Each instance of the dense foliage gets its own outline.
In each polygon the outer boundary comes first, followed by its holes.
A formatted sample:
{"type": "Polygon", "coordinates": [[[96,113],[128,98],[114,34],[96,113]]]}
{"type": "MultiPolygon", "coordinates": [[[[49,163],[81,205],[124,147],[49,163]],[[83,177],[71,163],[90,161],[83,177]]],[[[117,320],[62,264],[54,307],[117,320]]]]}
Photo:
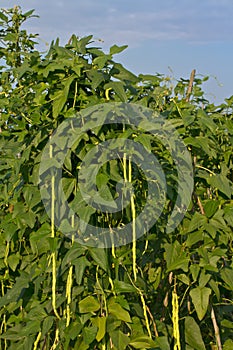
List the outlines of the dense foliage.
{"type": "MultiPolygon", "coordinates": [[[[33,16],[33,11],[23,14],[19,8],[0,11],[0,56],[1,60],[0,115],[0,243],[1,294],[0,303],[0,348],[12,350],[29,349],[99,349],[103,350],[156,349],[166,350],[173,349],[220,349],[229,350],[233,348],[232,298],[233,282],[232,258],[233,202],[233,96],[217,107],[207,101],[201,88],[203,79],[195,77],[192,90],[187,93],[190,80],[180,79],[174,87],[170,80],[162,75],[134,75],[114,60],[112,56],[127,48],[114,45],[107,54],[93,45],[92,36],[82,38],[72,35],[67,45],[61,46],[57,39],[45,55],[35,49],[36,36],[28,35],[20,26],[26,19],[33,16]],[[86,108],[111,101],[133,103],[147,107],[163,115],[175,126],[192,157],[194,172],[194,188],[191,203],[181,224],[171,233],[165,232],[166,223],[177,196],[177,177],[176,166],[168,150],[152,135],[142,130],[125,125],[109,125],[86,133],[70,151],[63,165],[63,187],[70,205],[79,209],[86,221],[96,225],[112,227],[123,225],[132,220],[133,211],[131,205],[120,213],[109,215],[87,206],[80,196],[77,180],[80,163],[92,146],[113,138],[127,137],[140,143],[156,155],[163,169],[167,183],[166,203],[162,215],[146,235],[133,243],[110,249],[101,249],[82,245],[64,235],[53,227],[43,205],[38,184],[38,176],[41,154],[51,134],[65,119],[86,108]]],[[[135,214],[139,214],[146,201],[147,187],[143,174],[137,166],[121,160],[112,160],[102,167],[97,178],[98,189],[107,200],[114,197],[116,183],[131,170],[131,180],[135,194],[135,214]]]]}

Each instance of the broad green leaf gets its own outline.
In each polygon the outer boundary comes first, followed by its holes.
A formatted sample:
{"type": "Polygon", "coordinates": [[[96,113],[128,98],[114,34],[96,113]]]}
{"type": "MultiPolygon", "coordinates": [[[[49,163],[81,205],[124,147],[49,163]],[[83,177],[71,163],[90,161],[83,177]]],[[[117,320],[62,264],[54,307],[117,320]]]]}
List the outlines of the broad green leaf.
{"type": "Polygon", "coordinates": [[[114,283],[114,288],[117,294],[118,293],[134,293],[136,290],[134,286],[130,284],[123,281],[115,280],[114,283]]]}
{"type": "Polygon", "coordinates": [[[75,77],[76,76],[72,75],[63,82],[63,86],[64,86],[62,90],[56,93],[55,97],[53,99],[53,117],[56,119],[62,110],[67,100],[68,95],[70,87],[70,86],[75,77]]]}
{"type": "Polygon", "coordinates": [[[83,333],[82,331],[84,342],[87,344],[91,344],[94,340],[96,337],[97,331],[97,327],[95,326],[91,326],[93,327],[84,327],[83,329],[83,333]]]}
{"type": "Polygon", "coordinates": [[[82,257],[77,258],[74,263],[75,267],[75,271],[76,281],[78,285],[80,285],[82,281],[83,275],[86,268],[87,267],[91,265],[90,263],[85,256],[80,256],[82,257]]]}
{"type": "Polygon", "coordinates": [[[97,265],[99,265],[103,270],[107,272],[109,269],[108,259],[107,252],[105,249],[92,247],[88,247],[88,250],[91,256],[97,265]]]}
{"type": "Polygon", "coordinates": [[[16,270],[16,268],[18,265],[21,259],[20,253],[18,252],[15,254],[11,254],[7,259],[7,261],[11,269],[14,271],[16,270]]]}
{"type": "Polygon", "coordinates": [[[161,350],[170,350],[170,344],[169,344],[167,336],[160,336],[156,338],[155,341],[156,347],[158,343],[158,345],[161,350]]]}
{"type": "Polygon", "coordinates": [[[190,281],[188,276],[184,274],[180,274],[177,276],[180,281],[189,286],[190,285],[190,281]]]}
{"type": "Polygon", "coordinates": [[[207,311],[209,303],[209,298],[211,293],[211,289],[206,287],[202,288],[200,287],[196,287],[190,291],[190,295],[196,311],[198,316],[199,320],[202,320],[204,317],[207,311]]]}
{"type": "Polygon", "coordinates": [[[204,210],[207,217],[209,218],[213,216],[216,212],[219,206],[220,202],[215,200],[209,200],[205,203],[204,208],[204,210]]]}
{"type": "Polygon", "coordinates": [[[233,329],[233,322],[230,321],[226,319],[225,319],[221,321],[221,326],[228,328],[233,329]]]}
{"type": "Polygon", "coordinates": [[[132,339],[131,340],[129,344],[131,346],[135,348],[136,349],[148,349],[155,347],[155,342],[150,338],[146,336],[139,336],[132,339]]]}
{"type": "Polygon", "coordinates": [[[84,313],[95,312],[99,310],[100,308],[100,304],[98,300],[92,296],[90,295],[83,299],[79,302],[79,309],[80,313],[84,313]]]}
{"type": "Polygon", "coordinates": [[[63,190],[66,198],[67,200],[73,191],[76,183],[76,179],[74,178],[62,178],[62,184],[63,190]]]}
{"type": "Polygon", "coordinates": [[[103,69],[105,66],[106,64],[107,66],[108,61],[111,60],[111,55],[102,55],[97,57],[93,60],[93,64],[98,66],[99,69],[103,69]]]}
{"type": "Polygon", "coordinates": [[[62,266],[64,266],[71,263],[77,259],[79,257],[85,253],[87,248],[86,247],[81,245],[77,243],[75,243],[72,247],[71,246],[65,255],[64,255],[62,263],[62,266]]]}
{"type": "Polygon", "coordinates": [[[125,322],[131,323],[131,319],[128,311],[124,310],[121,306],[121,305],[115,302],[114,299],[111,299],[108,304],[108,306],[109,314],[113,315],[116,319],[121,320],[125,322]]]}
{"type": "Polygon", "coordinates": [[[0,299],[0,308],[12,302],[18,301],[23,295],[23,290],[24,292],[27,287],[28,289],[30,278],[29,280],[29,276],[26,272],[22,271],[20,277],[17,277],[15,283],[11,289],[8,289],[7,293],[2,297],[0,299]]]}
{"type": "Polygon", "coordinates": [[[193,215],[188,228],[188,232],[192,232],[198,230],[200,230],[204,225],[207,222],[207,218],[203,215],[198,212],[195,212],[194,215],[193,215]]]}
{"type": "Polygon", "coordinates": [[[165,257],[167,264],[167,271],[172,271],[177,269],[181,269],[187,273],[188,269],[189,258],[187,257],[183,247],[180,245],[178,241],[173,242],[175,243],[170,244],[166,243],[164,246],[165,250],[165,257]]]}
{"type": "Polygon", "coordinates": [[[118,63],[114,63],[114,65],[111,73],[112,73],[114,77],[122,81],[138,82],[139,81],[138,77],[131,72],[124,68],[122,64],[118,63]]]}
{"type": "Polygon", "coordinates": [[[122,46],[114,45],[110,47],[110,54],[112,55],[117,54],[121,52],[127,48],[129,46],[127,45],[122,46]]]}
{"type": "Polygon", "coordinates": [[[226,198],[231,198],[233,191],[233,186],[231,181],[225,176],[221,174],[216,174],[218,175],[210,176],[207,178],[207,182],[213,187],[218,189],[220,191],[228,197],[226,198]]]}
{"type": "Polygon", "coordinates": [[[42,335],[45,336],[49,331],[52,328],[55,318],[54,316],[48,316],[44,319],[42,329],[42,335]]]}
{"type": "Polygon", "coordinates": [[[74,340],[81,332],[81,331],[83,328],[83,326],[80,321],[73,321],[69,326],[67,330],[67,334],[69,335],[70,339],[74,340]]]}
{"type": "Polygon", "coordinates": [[[224,208],[224,218],[227,222],[229,226],[230,225],[233,229],[233,208],[232,206],[228,206],[224,208]]]}
{"type": "Polygon", "coordinates": [[[192,275],[193,280],[195,283],[197,279],[200,271],[200,266],[197,264],[192,264],[190,267],[190,271],[192,275]]]}
{"type": "Polygon", "coordinates": [[[35,10],[33,9],[31,10],[30,10],[24,13],[23,16],[28,17],[30,17],[33,13],[35,10]]]}
{"type": "Polygon", "coordinates": [[[28,322],[26,326],[25,325],[21,331],[21,335],[24,336],[29,336],[35,334],[40,331],[40,322],[41,324],[40,320],[33,320],[30,322],[28,322]]]}
{"type": "Polygon", "coordinates": [[[190,232],[188,235],[188,237],[186,241],[187,248],[188,247],[190,247],[198,242],[203,240],[204,239],[204,235],[203,231],[193,231],[195,232],[190,232]]]}
{"type": "Polygon", "coordinates": [[[95,89],[105,80],[104,74],[103,73],[93,69],[89,72],[87,72],[87,75],[91,81],[92,88],[95,89]]]}
{"type": "Polygon", "coordinates": [[[187,316],[189,317],[185,317],[185,339],[186,343],[190,346],[195,350],[206,350],[205,344],[204,344],[199,326],[198,325],[194,319],[194,318],[187,316]]]}
{"type": "Polygon", "coordinates": [[[233,340],[229,339],[227,340],[226,340],[223,346],[223,350],[232,350],[233,346],[233,340]]]}
{"type": "Polygon", "coordinates": [[[208,283],[211,288],[212,289],[214,293],[217,298],[218,302],[220,299],[220,291],[217,283],[212,279],[208,282],[208,283]]]}
{"type": "Polygon", "coordinates": [[[124,334],[119,328],[115,330],[111,332],[110,333],[110,337],[111,337],[114,348],[112,349],[117,350],[124,350],[126,349],[129,342],[129,337],[125,334],[124,334]]]}
{"type": "Polygon", "coordinates": [[[202,270],[199,278],[199,287],[201,288],[205,287],[207,283],[208,283],[211,277],[211,275],[206,273],[205,270],[202,270]]]}
{"type": "Polygon", "coordinates": [[[112,89],[120,99],[123,102],[127,102],[127,96],[124,87],[125,86],[123,82],[111,82],[106,84],[105,83],[104,88],[105,90],[110,89],[112,89]]]}
{"type": "Polygon", "coordinates": [[[7,22],[8,18],[8,17],[1,12],[0,13],[0,19],[4,21],[5,22],[7,22]]]}
{"type": "Polygon", "coordinates": [[[228,289],[232,291],[233,289],[233,270],[229,268],[225,268],[221,270],[220,275],[222,279],[226,284],[227,288],[228,289]]]}
{"type": "Polygon", "coordinates": [[[93,324],[94,324],[98,327],[98,331],[96,335],[96,340],[99,342],[103,339],[106,333],[106,317],[104,316],[102,317],[98,317],[94,319],[93,320],[93,324]]]}
{"type": "Polygon", "coordinates": [[[186,145],[191,145],[198,148],[203,150],[208,156],[213,157],[214,157],[216,153],[215,153],[213,145],[213,143],[207,136],[205,137],[201,136],[193,137],[190,136],[186,138],[185,137],[184,141],[186,145]]]}

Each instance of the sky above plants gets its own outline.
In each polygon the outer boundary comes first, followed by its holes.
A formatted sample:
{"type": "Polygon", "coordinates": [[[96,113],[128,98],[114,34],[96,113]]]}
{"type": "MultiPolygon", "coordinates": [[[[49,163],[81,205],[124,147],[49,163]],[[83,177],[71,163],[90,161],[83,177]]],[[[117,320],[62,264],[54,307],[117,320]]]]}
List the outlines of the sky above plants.
{"type": "Polygon", "coordinates": [[[219,104],[225,98],[233,95],[233,0],[198,0],[194,1],[180,0],[168,0],[164,1],[150,0],[139,1],[135,0],[118,0],[114,1],[106,0],[51,0],[47,1],[35,0],[0,0],[0,7],[11,7],[16,4],[21,6],[24,11],[35,8],[35,13],[39,15],[40,19],[32,19],[25,25],[28,30],[40,34],[39,49],[46,49],[46,43],[59,36],[63,45],[68,40],[72,33],[81,36],[92,34],[97,41],[97,45],[102,47],[107,51],[108,47],[114,44],[122,45],[126,44],[130,47],[117,57],[118,61],[124,64],[127,68],[136,73],[148,73],[153,74],[157,72],[177,78],[188,78],[192,69],[196,68],[198,75],[211,75],[210,81],[205,84],[204,88],[207,93],[206,97],[211,101],[219,104]]]}

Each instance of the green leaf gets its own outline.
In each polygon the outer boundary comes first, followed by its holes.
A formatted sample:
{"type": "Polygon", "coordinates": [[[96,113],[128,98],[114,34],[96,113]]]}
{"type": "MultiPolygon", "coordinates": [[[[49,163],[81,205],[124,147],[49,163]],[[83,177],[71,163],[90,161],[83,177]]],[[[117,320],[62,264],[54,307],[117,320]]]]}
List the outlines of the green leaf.
{"type": "Polygon", "coordinates": [[[40,322],[41,324],[40,320],[33,320],[29,322],[28,323],[21,331],[21,335],[24,336],[28,336],[34,334],[35,334],[40,331],[40,322]]]}
{"type": "Polygon", "coordinates": [[[156,344],[155,343],[152,339],[146,336],[139,336],[134,338],[130,341],[129,345],[135,348],[136,349],[144,349],[151,348],[155,347],[156,344]]]}
{"type": "Polygon", "coordinates": [[[227,289],[231,290],[232,292],[233,288],[233,270],[229,268],[223,268],[225,269],[221,270],[220,275],[222,279],[226,284],[227,289]]]}
{"type": "Polygon", "coordinates": [[[226,340],[223,346],[223,350],[232,350],[233,346],[233,340],[229,339],[227,340],[226,340]]]}
{"type": "Polygon", "coordinates": [[[202,270],[199,278],[199,286],[200,288],[204,288],[209,281],[211,277],[211,275],[206,273],[205,270],[202,270]]]}
{"type": "Polygon", "coordinates": [[[187,247],[190,247],[198,242],[203,240],[204,239],[204,235],[203,231],[196,231],[189,233],[186,242],[187,247]]]}
{"type": "Polygon", "coordinates": [[[92,296],[87,296],[87,297],[80,301],[79,304],[79,309],[80,313],[84,313],[95,312],[99,310],[100,308],[100,304],[98,300],[92,296]]]}
{"type": "Polygon", "coordinates": [[[213,142],[207,136],[205,137],[201,136],[193,137],[190,136],[186,138],[185,137],[184,141],[186,145],[191,145],[198,148],[198,149],[202,149],[208,156],[213,157],[214,157],[216,153],[215,153],[213,145],[213,142]]]}
{"type": "Polygon", "coordinates": [[[57,92],[54,98],[53,99],[53,117],[56,119],[62,110],[67,100],[70,87],[71,84],[75,77],[75,75],[72,75],[63,82],[63,88],[61,91],[57,92]]]}
{"type": "Polygon", "coordinates": [[[181,269],[187,273],[188,269],[189,258],[187,257],[183,247],[180,245],[178,241],[173,242],[175,243],[170,244],[166,243],[164,246],[165,250],[165,257],[167,265],[167,271],[172,271],[177,269],[181,269]]]}
{"type": "Polygon", "coordinates": [[[75,268],[75,272],[76,280],[77,284],[80,285],[82,281],[83,275],[86,268],[87,267],[91,265],[90,263],[85,256],[82,256],[75,260],[74,264],[75,268]]]}
{"type": "Polygon", "coordinates": [[[202,320],[204,317],[207,311],[209,303],[209,298],[211,293],[211,289],[209,288],[203,287],[205,288],[197,287],[190,291],[190,295],[196,311],[198,316],[199,320],[202,320]]]}
{"type": "Polygon", "coordinates": [[[4,21],[5,22],[9,21],[8,20],[8,17],[1,12],[0,13],[0,19],[4,21]]]}
{"type": "Polygon", "coordinates": [[[197,279],[200,271],[200,266],[196,264],[194,264],[190,266],[190,271],[192,275],[193,280],[195,283],[197,279]]]}
{"type": "Polygon", "coordinates": [[[129,46],[127,45],[122,46],[114,45],[111,47],[110,48],[110,54],[112,55],[117,54],[121,52],[127,48],[129,46]]]}
{"type": "Polygon", "coordinates": [[[16,268],[18,265],[21,259],[21,257],[18,251],[16,254],[12,254],[8,257],[7,261],[11,269],[14,271],[16,270],[16,268]]]}
{"type": "Polygon", "coordinates": [[[35,10],[36,9],[31,9],[33,10],[30,10],[24,13],[23,16],[26,17],[30,17],[33,13],[35,10]]]}
{"type": "Polygon", "coordinates": [[[231,198],[233,192],[233,188],[232,183],[227,177],[222,174],[216,174],[218,175],[211,176],[207,178],[207,182],[213,187],[216,188],[224,194],[229,198],[231,198]]]}
{"type": "Polygon", "coordinates": [[[185,317],[185,339],[186,343],[194,349],[197,350],[206,350],[205,344],[204,344],[199,326],[198,325],[193,318],[188,316],[189,317],[185,317]]]}
{"type": "Polygon", "coordinates": [[[170,344],[169,344],[167,336],[160,336],[156,338],[155,341],[156,346],[160,346],[158,347],[162,350],[170,350],[170,344]]]}
{"type": "Polygon", "coordinates": [[[111,61],[111,55],[107,55],[103,54],[103,55],[97,57],[93,60],[93,64],[98,66],[99,69],[103,69],[107,64],[110,59],[111,61]]]}
{"type": "Polygon", "coordinates": [[[21,272],[21,276],[16,278],[16,281],[11,289],[8,289],[7,293],[2,297],[0,299],[0,308],[7,305],[12,302],[18,301],[21,297],[22,299],[23,292],[29,285],[29,275],[23,271],[21,272]]]}
{"type": "Polygon", "coordinates": [[[67,252],[64,256],[63,259],[62,266],[64,266],[71,263],[77,259],[79,257],[85,253],[87,249],[86,247],[81,245],[77,243],[75,243],[67,252]]]}
{"type": "Polygon", "coordinates": [[[188,227],[188,232],[192,232],[198,230],[199,230],[204,226],[207,221],[207,220],[206,216],[203,215],[196,211],[192,217],[192,218],[188,227]]]}
{"type": "Polygon", "coordinates": [[[113,315],[116,319],[121,320],[125,322],[131,323],[131,319],[128,311],[124,310],[121,306],[121,305],[115,302],[114,299],[111,299],[108,304],[108,306],[109,314],[113,315]]]}
{"type": "Polygon", "coordinates": [[[98,71],[94,69],[89,72],[87,72],[87,75],[91,81],[92,88],[95,89],[105,80],[104,74],[103,73],[98,71]]]}
{"type": "Polygon", "coordinates": [[[113,350],[125,350],[129,342],[129,337],[125,334],[119,329],[117,329],[115,330],[110,332],[110,336],[112,340],[113,346],[113,350]]]}
{"type": "Polygon", "coordinates": [[[127,96],[124,87],[125,86],[123,82],[111,82],[106,84],[105,83],[104,88],[105,90],[110,89],[114,90],[114,91],[118,97],[119,97],[122,102],[127,102],[127,96]]]}
{"type": "Polygon", "coordinates": [[[49,316],[45,318],[43,322],[42,331],[42,335],[45,336],[49,331],[52,327],[53,325],[53,321],[54,323],[55,317],[53,316],[49,316]]]}
{"type": "Polygon", "coordinates": [[[62,184],[63,190],[66,198],[67,200],[73,191],[76,183],[76,179],[74,178],[62,178],[62,184]]]}
{"type": "Polygon", "coordinates": [[[103,270],[107,272],[109,269],[108,261],[107,252],[105,249],[92,247],[88,247],[88,250],[90,254],[93,259],[103,270]]]}
{"type": "Polygon", "coordinates": [[[233,228],[233,207],[231,206],[226,206],[224,209],[224,218],[231,227],[233,228]]]}
{"type": "Polygon", "coordinates": [[[150,268],[148,272],[149,282],[154,284],[153,285],[153,287],[155,291],[158,287],[161,280],[161,277],[162,269],[160,265],[157,269],[155,268],[150,268]]]}
{"type": "Polygon", "coordinates": [[[106,320],[107,318],[103,316],[104,317],[98,317],[94,319],[93,320],[93,324],[94,324],[98,327],[98,331],[96,335],[96,340],[99,342],[103,339],[106,333],[106,320]]]}
{"type": "Polygon", "coordinates": [[[97,331],[97,327],[95,326],[91,326],[93,327],[84,327],[83,330],[83,338],[85,343],[87,344],[91,344],[93,342],[96,337],[97,331]]]}
{"type": "Polygon", "coordinates": [[[123,281],[115,280],[114,283],[114,288],[117,294],[118,293],[134,293],[136,291],[135,287],[130,284],[123,281]]]}
{"type": "Polygon", "coordinates": [[[207,217],[210,218],[214,215],[219,207],[220,202],[216,200],[209,200],[205,203],[204,208],[204,210],[207,217]]]}
{"type": "Polygon", "coordinates": [[[111,74],[112,72],[113,76],[122,81],[138,82],[139,80],[139,78],[131,72],[127,70],[127,69],[123,67],[123,65],[118,63],[114,63],[114,65],[111,74]]]}
{"type": "Polygon", "coordinates": [[[218,287],[218,285],[212,278],[208,283],[211,288],[212,289],[214,293],[217,298],[218,302],[220,299],[220,291],[218,287]]]}

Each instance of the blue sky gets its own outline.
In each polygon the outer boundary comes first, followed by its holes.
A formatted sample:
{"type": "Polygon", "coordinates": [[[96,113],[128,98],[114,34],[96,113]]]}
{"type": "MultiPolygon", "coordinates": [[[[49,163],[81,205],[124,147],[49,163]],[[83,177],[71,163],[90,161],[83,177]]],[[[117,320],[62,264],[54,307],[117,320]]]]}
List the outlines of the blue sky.
{"type": "Polygon", "coordinates": [[[34,8],[40,19],[31,19],[26,26],[29,31],[39,33],[41,38],[40,48],[45,49],[46,43],[57,37],[61,38],[61,42],[65,43],[73,33],[79,36],[93,34],[94,38],[104,40],[96,43],[106,50],[113,44],[128,45],[128,49],[114,58],[124,64],[127,68],[136,73],[148,73],[153,74],[157,72],[177,78],[188,78],[192,69],[196,68],[197,74],[212,77],[204,86],[207,98],[215,103],[219,103],[233,94],[233,0],[198,0],[194,1],[182,0],[140,0],[117,0],[113,1],[107,0],[14,0],[0,0],[0,7],[11,7],[16,4],[21,6],[24,11],[34,8]]]}

